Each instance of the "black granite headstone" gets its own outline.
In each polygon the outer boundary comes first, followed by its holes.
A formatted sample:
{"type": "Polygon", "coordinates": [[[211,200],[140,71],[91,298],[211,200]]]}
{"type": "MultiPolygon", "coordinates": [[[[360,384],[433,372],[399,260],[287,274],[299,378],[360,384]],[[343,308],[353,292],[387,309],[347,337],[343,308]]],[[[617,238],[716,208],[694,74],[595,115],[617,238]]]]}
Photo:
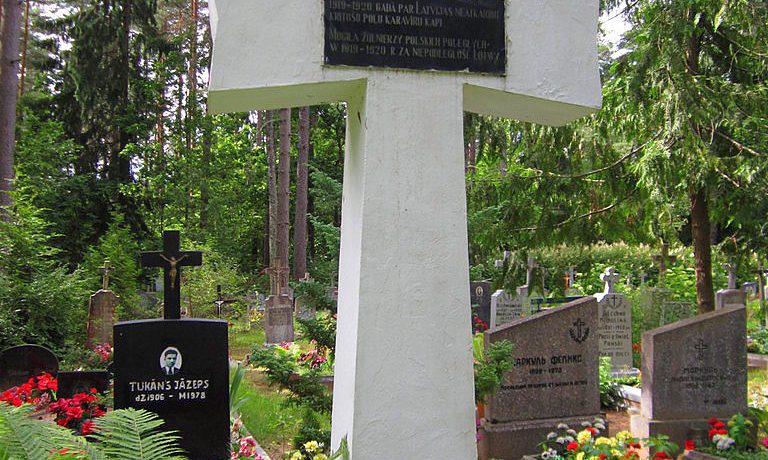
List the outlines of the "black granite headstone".
{"type": "Polygon", "coordinates": [[[58,360],[51,350],[41,346],[28,344],[16,346],[4,350],[0,352],[0,392],[27,382],[30,378],[38,376],[46,372],[54,376],[57,376],[59,365],[58,360]]]}
{"type": "Polygon", "coordinates": [[[110,374],[106,371],[62,371],[58,373],[58,385],[57,398],[71,398],[74,394],[81,393],[89,393],[91,388],[95,388],[98,393],[106,393],[109,388],[110,380],[110,374]]]}
{"type": "Polygon", "coordinates": [[[140,408],[156,412],[166,423],[162,429],[178,430],[182,440],[182,446],[193,460],[221,460],[229,458],[230,429],[229,424],[228,338],[227,321],[190,319],[186,320],[145,320],[116,323],[114,331],[114,396],[115,408],[140,408]]]}
{"type": "Polygon", "coordinates": [[[365,66],[454,71],[465,71],[498,74],[505,74],[506,57],[504,0],[326,0],[324,14],[325,36],[325,63],[331,65],[365,66]]]}
{"type": "MultiPolygon", "coordinates": [[[[473,316],[475,316],[481,320],[488,327],[490,327],[490,316],[492,293],[493,295],[491,282],[485,281],[479,282],[470,282],[470,302],[473,316]]],[[[473,332],[478,332],[480,329],[474,320],[473,323],[473,332]]]]}

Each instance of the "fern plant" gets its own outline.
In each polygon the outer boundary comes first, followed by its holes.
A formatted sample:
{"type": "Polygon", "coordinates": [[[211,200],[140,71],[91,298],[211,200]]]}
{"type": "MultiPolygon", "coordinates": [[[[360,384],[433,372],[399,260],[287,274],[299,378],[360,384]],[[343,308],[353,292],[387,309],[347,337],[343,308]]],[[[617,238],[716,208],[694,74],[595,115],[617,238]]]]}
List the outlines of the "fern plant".
{"type": "Polygon", "coordinates": [[[90,443],[84,437],[76,436],[69,430],[49,422],[28,417],[32,406],[13,408],[0,404],[0,460],[58,460],[69,459],[92,460],[186,460],[178,443],[179,438],[176,434],[159,430],[163,422],[156,414],[144,410],[126,409],[112,411],[95,421],[96,432],[92,435],[98,443],[90,443]]]}

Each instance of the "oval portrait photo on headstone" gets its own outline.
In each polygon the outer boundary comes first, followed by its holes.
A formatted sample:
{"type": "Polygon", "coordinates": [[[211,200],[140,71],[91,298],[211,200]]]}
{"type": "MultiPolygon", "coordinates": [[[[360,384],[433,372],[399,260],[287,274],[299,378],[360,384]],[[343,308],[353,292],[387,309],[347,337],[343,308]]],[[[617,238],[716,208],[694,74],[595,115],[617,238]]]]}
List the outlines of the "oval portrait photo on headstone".
{"type": "Polygon", "coordinates": [[[176,347],[170,346],[163,350],[163,351],[160,355],[160,366],[164,374],[169,376],[178,374],[182,366],[182,355],[176,347]]]}

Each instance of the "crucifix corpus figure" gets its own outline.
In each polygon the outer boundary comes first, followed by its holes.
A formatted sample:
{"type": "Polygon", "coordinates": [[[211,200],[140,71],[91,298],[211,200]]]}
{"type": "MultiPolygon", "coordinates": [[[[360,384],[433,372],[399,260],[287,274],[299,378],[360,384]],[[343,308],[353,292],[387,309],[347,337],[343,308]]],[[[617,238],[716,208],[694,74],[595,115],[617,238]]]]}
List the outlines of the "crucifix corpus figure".
{"type": "Polygon", "coordinates": [[[418,9],[411,0],[212,0],[210,4],[213,50],[208,109],[214,113],[260,110],[344,102],[347,108],[340,256],[337,351],[332,422],[332,448],[347,438],[352,458],[359,460],[382,458],[464,459],[476,457],[464,160],[463,115],[466,111],[558,126],[596,111],[602,102],[597,57],[598,0],[543,0],[422,0],[418,9]],[[424,329],[426,318],[434,325],[424,329]]]}
{"type": "Polygon", "coordinates": [[[146,267],[162,267],[164,271],[164,319],[181,319],[180,293],[180,267],[185,266],[200,266],[202,262],[202,251],[180,251],[180,231],[163,231],[163,251],[141,252],[141,266],[146,267]]]}

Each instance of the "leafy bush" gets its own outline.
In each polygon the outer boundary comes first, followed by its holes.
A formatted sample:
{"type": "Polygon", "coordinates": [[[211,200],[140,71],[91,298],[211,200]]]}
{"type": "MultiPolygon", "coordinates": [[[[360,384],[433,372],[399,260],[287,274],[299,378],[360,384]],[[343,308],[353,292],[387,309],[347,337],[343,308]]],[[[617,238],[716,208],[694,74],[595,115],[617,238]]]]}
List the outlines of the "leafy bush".
{"type": "Polygon", "coordinates": [[[334,316],[327,312],[321,312],[311,319],[296,318],[302,336],[309,340],[316,342],[318,347],[328,350],[329,356],[333,361],[335,354],[335,343],[337,322],[334,316]]]}
{"type": "Polygon", "coordinates": [[[514,346],[511,342],[504,340],[492,343],[487,349],[482,350],[482,345],[479,347],[475,344],[483,339],[483,334],[476,334],[475,339],[474,348],[475,352],[474,375],[475,397],[476,402],[484,402],[486,397],[496,392],[501,385],[504,375],[514,366],[513,355],[514,346]]]}
{"type": "Polygon", "coordinates": [[[623,403],[623,399],[621,396],[619,384],[611,375],[612,366],[610,357],[601,357],[599,365],[599,383],[601,408],[605,409],[614,410],[620,409],[623,403]]]}
{"type": "Polygon", "coordinates": [[[59,252],[51,243],[52,236],[49,232],[49,224],[40,217],[40,210],[19,203],[7,221],[0,221],[0,349],[21,343],[34,343],[46,346],[60,353],[67,345],[82,346],[85,340],[85,330],[88,294],[80,271],[69,272],[55,260],[59,252]]]}

